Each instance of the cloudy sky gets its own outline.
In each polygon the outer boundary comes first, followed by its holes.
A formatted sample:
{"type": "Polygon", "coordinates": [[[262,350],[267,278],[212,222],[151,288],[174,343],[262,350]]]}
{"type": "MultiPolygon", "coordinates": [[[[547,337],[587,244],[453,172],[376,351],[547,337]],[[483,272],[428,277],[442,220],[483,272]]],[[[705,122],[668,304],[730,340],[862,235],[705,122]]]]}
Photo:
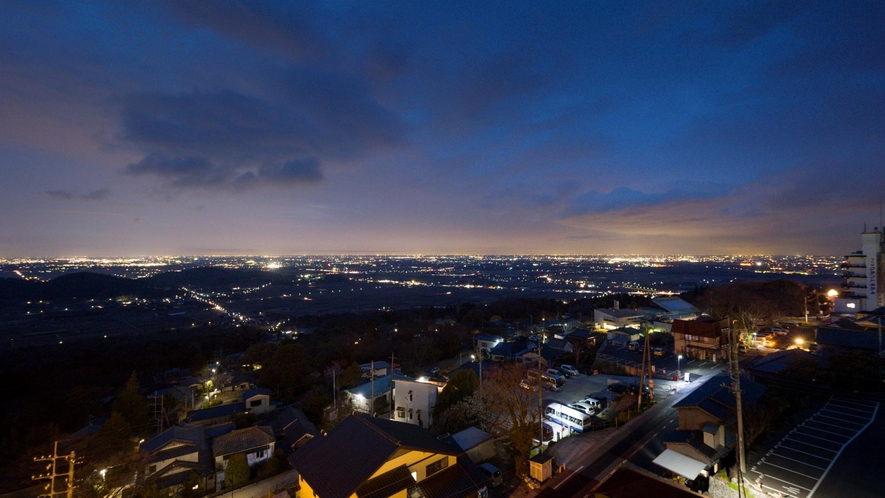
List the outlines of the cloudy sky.
{"type": "Polygon", "coordinates": [[[860,248],[860,231],[880,225],[880,203],[885,189],[885,2],[779,1],[741,2],[537,2],[238,2],[228,1],[60,2],[4,1],[0,16],[0,257],[354,253],[841,254],[860,248]]]}

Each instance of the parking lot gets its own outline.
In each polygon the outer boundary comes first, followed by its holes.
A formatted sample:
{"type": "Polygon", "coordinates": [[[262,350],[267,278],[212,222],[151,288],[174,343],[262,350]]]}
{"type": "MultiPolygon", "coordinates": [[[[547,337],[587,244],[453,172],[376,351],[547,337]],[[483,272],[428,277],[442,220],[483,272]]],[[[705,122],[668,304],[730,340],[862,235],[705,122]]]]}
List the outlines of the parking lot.
{"type": "Polygon", "coordinates": [[[794,428],[749,468],[746,477],[756,488],[769,495],[800,498],[810,498],[847,446],[859,436],[875,419],[879,403],[873,401],[832,397],[822,409],[794,428]]]}

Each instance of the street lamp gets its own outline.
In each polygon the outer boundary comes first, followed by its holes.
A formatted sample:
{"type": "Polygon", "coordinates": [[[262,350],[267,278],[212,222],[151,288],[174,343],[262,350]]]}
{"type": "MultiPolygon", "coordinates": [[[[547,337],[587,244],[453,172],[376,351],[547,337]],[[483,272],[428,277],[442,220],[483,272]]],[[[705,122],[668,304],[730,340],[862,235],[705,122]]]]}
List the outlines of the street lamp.
{"type": "Polygon", "coordinates": [[[681,370],[680,368],[681,364],[681,360],[683,357],[680,353],[677,357],[677,374],[681,376],[681,370]]]}

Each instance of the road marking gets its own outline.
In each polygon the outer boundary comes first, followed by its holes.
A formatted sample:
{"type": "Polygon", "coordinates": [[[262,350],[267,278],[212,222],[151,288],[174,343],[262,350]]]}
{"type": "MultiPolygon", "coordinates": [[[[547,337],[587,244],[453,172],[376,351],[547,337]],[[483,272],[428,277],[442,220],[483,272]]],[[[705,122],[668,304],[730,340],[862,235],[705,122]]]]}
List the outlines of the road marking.
{"type": "Polygon", "coordinates": [[[819,420],[819,418],[823,418],[836,419],[833,417],[822,416],[818,418],[811,418],[808,422],[834,427],[842,428],[846,430],[849,430],[853,432],[857,430],[855,429],[848,428],[843,425],[826,422],[819,420]]]}
{"type": "MultiPolygon", "coordinates": [[[[765,474],[765,478],[768,479],[770,478],[784,483],[791,486],[806,490],[807,491],[811,491],[808,489],[786,480],[778,478],[769,474],[765,474]]],[[[772,489],[774,488],[769,488],[772,489]]]]}
{"type": "Polygon", "coordinates": [[[799,433],[799,435],[806,437],[808,437],[825,441],[830,442],[836,444],[843,444],[831,440],[831,439],[815,436],[811,434],[803,433],[799,433]]]}
{"type": "Polygon", "coordinates": [[[847,435],[834,432],[809,426],[806,425],[805,428],[810,430],[814,430],[822,432],[836,436],[850,439],[852,437],[847,435]]]}
{"type": "Polygon", "coordinates": [[[782,455],[775,455],[775,456],[789,460],[791,460],[804,465],[821,470],[827,470],[824,468],[809,464],[800,460],[799,460],[782,455]]]}
{"type": "MultiPolygon", "coordinates": [[[[788,472],[814,480],[818,480],[822,477],[817,477],[804,474],[796,471],[789,468],[777,465],[766,461],[764,464],[784,470],[788,472]]],[[[782,482],[788,482],[787,480],[782,482]]],[[[794,484],[793,482],[789,484],[794,484]]],[[[806,487],[802,489],[807,489],[806,487]]]]}
{"type": "Polygon", "coordinates": [[[557,489],[564,483],[570,479],[584,468],[584,465],[582,465],[575,470],[574,469],[570,475],[558,483],[554,486],[553,485],[553,489],[557,489]]]}
{"type": "Polygon", "coordinates": [[[852,441],[866,430],[874,421],[880,404],[876,403],[873,409],[873,412],[869,421],[866,426],[855,434],[849,441],[845,443],[839,451],[834,457],[830,464],[819,479],[812,490],[808,493],[808,498],[812,498],[811,497],[824,479],[842,452],[852,441]]]}
{"type": "MultiPolygon", "coordinates": [[[[802,451],[797,449],[785,447],[787,450],[796,452],[811,456],[820,459],[825,460],[829,460],[828,458],[818,455],[802,451]]],[[[777,452],[776,455],[778,455],[777,452]]]]}
{"type": "Polygon", "coordinates": [[[802,444],[816,448],[834,453],[838,453],[838,450],[831,449],[819,446],[809,443],[805,442],[795,439],[791,438],[787,435],[784,439],[786,440],[793,441],[797,443],[802,444]]]}
{"type": "Polygon", "coordinates": [[[846,420],[843,418],[836,417],[832,417],[827,415],[819,414],[820,418],[825,418],[839,421],[843,424],[848,423],[846,424],[851,424],[861,426],[865,425],[864,424],[860,422],[854,422],[846,420]]]}

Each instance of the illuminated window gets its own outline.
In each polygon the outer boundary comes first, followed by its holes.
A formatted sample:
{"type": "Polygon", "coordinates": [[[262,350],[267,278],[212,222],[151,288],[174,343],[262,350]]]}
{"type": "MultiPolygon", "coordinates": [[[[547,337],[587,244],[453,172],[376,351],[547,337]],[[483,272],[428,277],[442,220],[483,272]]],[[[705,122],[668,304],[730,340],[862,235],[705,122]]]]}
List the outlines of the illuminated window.
{"type": "Polygon", "coordinates": [[[856,307],[855,303],[847,303],[846,306],[850,309],[854,309],[856,307]]]}

